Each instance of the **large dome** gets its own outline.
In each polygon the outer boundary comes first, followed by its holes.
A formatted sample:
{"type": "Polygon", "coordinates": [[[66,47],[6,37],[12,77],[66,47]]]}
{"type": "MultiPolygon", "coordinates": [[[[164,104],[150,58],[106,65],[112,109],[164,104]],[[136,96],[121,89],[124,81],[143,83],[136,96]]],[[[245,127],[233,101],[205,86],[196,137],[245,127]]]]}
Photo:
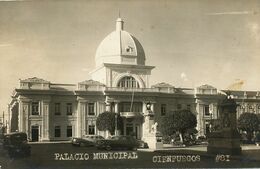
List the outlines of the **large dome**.
{"type": "Polygon", "coordinates": [[[101,65],[104,63],[124,64],[137,65],[145,65],[145,54],[142,46],[140,43],[134,36],[127,32],[123,30],[123,20],[119,17],[116,22],[116,30],[109,34],[100,44],[97,49],[95,58],[97,66],[101,65]]]}

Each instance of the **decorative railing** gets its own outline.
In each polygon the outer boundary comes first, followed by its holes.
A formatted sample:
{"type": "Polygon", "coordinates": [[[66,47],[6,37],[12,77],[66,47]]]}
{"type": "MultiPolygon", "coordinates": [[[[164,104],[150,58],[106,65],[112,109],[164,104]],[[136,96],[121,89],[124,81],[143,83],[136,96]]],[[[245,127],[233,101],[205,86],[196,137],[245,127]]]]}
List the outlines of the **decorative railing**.
{"type": "Polygon", "coordinates": [[[194,92],[194,90],[192,89],[177,89],[172,87],[166,88],[133,88],[115,87],[111,87],[99,86],[95,86],[79,85],[78,88],[79,91],[95,91],[112,92],[139,92],[156,93],[178,93],[193,94],[194,92]]]}
{"type": "Polygon", "coordinates": [[[112,91],[127,92],[158,92],[158,89],[156,88],[127,88],[111,87],[107,87],[106,86],[105,91],[112,91]]]}
{"type": "Polygon", "coordinates": [[[174,88],[127,88],[111,87],[107,87],[106,86],[105,91],[111,91],[126,92],[152,92],[167,93],[176,93],[176,89],[174,88]]]}

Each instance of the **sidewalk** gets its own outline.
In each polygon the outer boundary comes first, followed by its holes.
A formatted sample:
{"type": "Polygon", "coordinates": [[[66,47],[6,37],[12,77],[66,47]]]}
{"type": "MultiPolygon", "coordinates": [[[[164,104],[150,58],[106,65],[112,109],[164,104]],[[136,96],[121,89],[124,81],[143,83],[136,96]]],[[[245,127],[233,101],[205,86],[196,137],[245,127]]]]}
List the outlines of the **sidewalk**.
{"type": "Polygon", "coordinates": [[[45,141],[41,142],[28,142],[28,144],[69,144],[72,142],[70,141],[45,141]]]}
{"type": "MultiPolygon", "coordinates": [[[[185,147],[177,147],[170,144],[164,144],[162,149],[152,150],[154,149],[138,149],[139,151],[150,152],[161,151],[159,152],[163,151],[167,151],[182,150],[188,150],[202,152],[207,152],[207,145],[197,145],[185,147]]],[[[243,152],[243,150],[259,150],[260,150],[260,148],[260,146],[257,146],[253,144],[249,144],[247,145],[242,145],[241,147],[243,152]]],[[[260,153],[260,151],[259,151],[259,155],[260,153]]]]}

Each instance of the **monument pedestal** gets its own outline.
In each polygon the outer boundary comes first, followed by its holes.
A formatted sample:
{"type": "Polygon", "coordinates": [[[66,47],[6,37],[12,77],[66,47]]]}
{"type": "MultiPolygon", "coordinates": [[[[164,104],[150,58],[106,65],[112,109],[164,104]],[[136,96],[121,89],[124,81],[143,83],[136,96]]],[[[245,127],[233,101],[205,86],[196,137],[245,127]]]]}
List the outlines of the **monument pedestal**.
{"type": "Polygon", "coordinates": [[[147,104],[147,109],[145,113],[144,114],[143,132],[143,136],[142,140],[148,143],[149,149],[154,149],[152,150],[161,149],[163,148],[162,137],[158,131],[157,133],[157,129],[158,123],[154,121],[154,113],[150,108],[149,104],[147,104]]]}
{"type": "Polygon", "coordinates": [[[211,154],[224,154],[233,155],[237,155],[241,154],[240,140],[239,133],[236,131],[227,131],[223,130],[225,131],[212,133],[209,136],[209,144],[207,147],[207,152],[211,154]]]}
{"type": "Polygon", "coordinates": [[[220,121],[220,128],[216,131],[209,133],[208,137],[208,141],[209,143],[207,147],[207,152],[210,154],[219,154],[236,155],[240,155],[241,153],[240,140],[240,135],[237,130],[236,119],[237,121],[236,114],[236,109],[237,105],[234,100],[228,95],[226,99],[224,99],[220,105],[219,109],[220,121]]]}
{"type": "Polygon", "coordinates": [[[162,140],[158,140],[158,137],[156,137],[156,134],[150,134],[144,137],[143,138],[144,141],[147,142],[147,143],[149,147],[149,149],[154,149],[152,150],[161,149],[163,148],[163,145],[162,140]]]}

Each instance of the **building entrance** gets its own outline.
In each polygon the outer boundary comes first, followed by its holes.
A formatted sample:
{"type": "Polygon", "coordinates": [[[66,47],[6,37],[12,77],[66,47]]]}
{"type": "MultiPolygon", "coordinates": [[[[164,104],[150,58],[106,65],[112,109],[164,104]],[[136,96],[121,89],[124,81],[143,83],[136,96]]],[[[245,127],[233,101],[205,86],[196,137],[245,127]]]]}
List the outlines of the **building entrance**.
{"type": "Polygon", "coordinates": [[[39,141],[39,126],[32,126],[31,133],[31,137],[33,142],[35,142],[39,141]]]}
{"type": "Polygon", "coordinates": [[[137,139],[141,139],[140,130],[140,126],[137,124],[133,125],[135,124],[131,123],[130,124],[126,124],[126,126],[125,130],[126,128],[125,132],[126,130],[125,134],[128,135],[135,137],[137,139]]]}
{"type": "Polygon", "coordinates": [[[133,124],[127,124],[126,127],[126,135],[129,135],[134,136],[135,135],[134,132],[133,124]]]}
{"type": "Polygon", "coordinates": [[[123,129],[122,134],[125,135],[129,135],[135,137],[137,139],[141,139],[142,137],[142,127],[143,117],[141,113],[139,112],[120,112],[121,117],[123,117],[123,129]]]}

